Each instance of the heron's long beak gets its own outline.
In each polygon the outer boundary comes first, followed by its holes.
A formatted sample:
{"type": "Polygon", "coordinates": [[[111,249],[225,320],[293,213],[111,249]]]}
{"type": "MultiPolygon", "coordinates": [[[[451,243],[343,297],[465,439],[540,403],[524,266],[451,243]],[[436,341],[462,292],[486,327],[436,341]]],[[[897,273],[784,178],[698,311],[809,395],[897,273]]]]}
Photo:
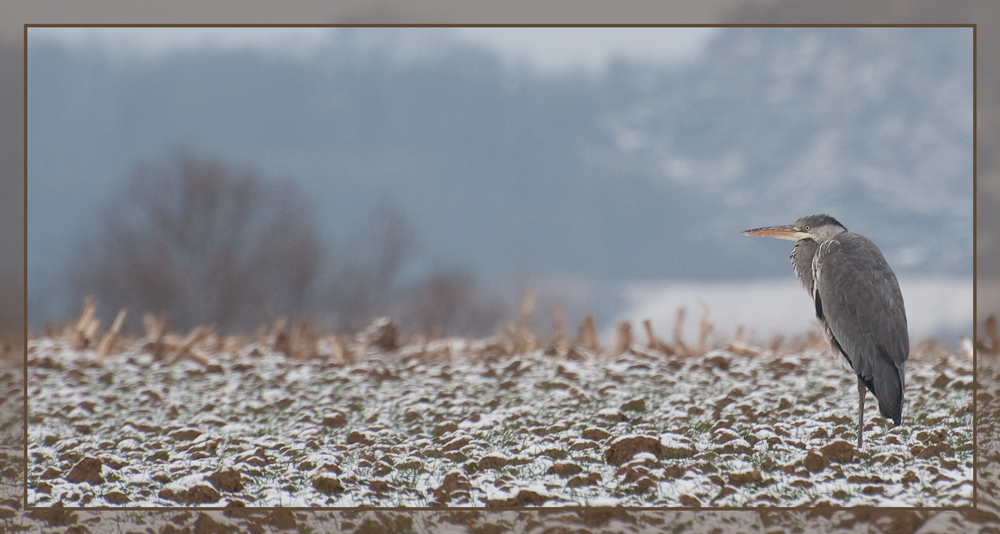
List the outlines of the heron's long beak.
{"type": "Polygon", "coordinates": [[[775,237],[781,239],[794,240],[798,240],[802,237],[802,233],[792,225],[784,225],[780,226],[776,226],[759,228],[749,230],[742,232],[746,235],[758,235],[775,237]]]}

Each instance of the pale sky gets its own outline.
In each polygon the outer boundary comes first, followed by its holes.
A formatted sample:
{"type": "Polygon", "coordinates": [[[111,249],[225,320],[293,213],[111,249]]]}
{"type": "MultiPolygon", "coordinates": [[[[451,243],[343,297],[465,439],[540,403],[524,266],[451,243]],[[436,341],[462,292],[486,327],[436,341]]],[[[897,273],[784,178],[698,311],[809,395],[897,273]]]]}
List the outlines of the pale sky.
{"type": "MultiPolygon", "coordinates": [[[[479,28],[369,28],[362,31],[362,41],[395,41],[403,59],[422,56],[456,41],[474,42],[499,50],[512,65],[526,63],[541,71],[563,71],[581,67],[591,71],[600,69],[617,56],[626,56],[634,60],[680,63],[696,58],[705,45],[718,32],[716,28],[479,28]]],[[[150,59],[175,50],[191,50],[207,46],[228,50],[250,47],[295,57],[306,57],[334,41],[334,32],[327,28],[103,28],[29,28],[29,46],[34,39],[55,40],[74,46],[97,46],[116,59],[150,59]]]]}

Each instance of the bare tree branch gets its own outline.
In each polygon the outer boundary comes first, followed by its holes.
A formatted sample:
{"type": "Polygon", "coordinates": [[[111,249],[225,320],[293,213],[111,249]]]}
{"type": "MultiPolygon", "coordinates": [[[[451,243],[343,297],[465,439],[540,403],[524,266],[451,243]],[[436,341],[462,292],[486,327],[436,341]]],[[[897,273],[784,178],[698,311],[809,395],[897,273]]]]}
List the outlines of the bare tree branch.
{"type": "Polygon", "coordinates": [[[138,167],[128,188],[106,209],[97,237],[85,246],[77,272],[70,274],[72,288],[81,296],[93,293],[106,309],[115,310],[126,307],[137,311],[131,317],[141,317],[144,312],[167,314],[176,327],[185,329],[209,322],[223,329],[249,329],[279,314],[306,313],[312,310],[311,291],[318,274],[321,250],[308,209],[293,188],[267,184],[253,172],[236,173],[217,162],[180,155],[170,165],[138,167]]]}

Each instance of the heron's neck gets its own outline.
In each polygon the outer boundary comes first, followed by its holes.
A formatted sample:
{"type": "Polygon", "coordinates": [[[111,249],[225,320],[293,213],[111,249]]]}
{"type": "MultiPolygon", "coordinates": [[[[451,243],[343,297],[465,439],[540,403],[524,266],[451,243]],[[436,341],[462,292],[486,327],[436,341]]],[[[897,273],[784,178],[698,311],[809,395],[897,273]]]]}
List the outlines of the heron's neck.
{"type": "Polygon", "coordinates": [[[790,258],[796,275],[800,280],[808,293],[812,294],[813,290],[812,258],[814,257],[818,244],[812,239],[803,239],[798,241],[792,251],[790,258]]]}

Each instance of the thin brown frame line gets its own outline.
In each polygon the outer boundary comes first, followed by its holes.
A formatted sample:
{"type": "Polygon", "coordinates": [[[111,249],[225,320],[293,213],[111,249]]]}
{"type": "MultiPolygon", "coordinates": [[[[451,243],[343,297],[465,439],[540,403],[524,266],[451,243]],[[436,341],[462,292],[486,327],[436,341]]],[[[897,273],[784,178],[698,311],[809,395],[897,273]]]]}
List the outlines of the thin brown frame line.
{"type": "Polygon", "coordinates": [[[978,473],[979,469],[978,452],[978,390],[980,385],[977,362],[978,358],[978,295],[977,286],[978,274],[977,239],[978,215],[977,211],[978,173],[978,116],[978,90],[977,83],[978,57],[977,53],[978,35],[977,25],[973,23],[973,84],[973,203],[973,331],[972,335],[973,367],[973,400],[972,404],[973,410],[972,416],[973,420],[973,445],[972,449],[973,459],[973,472],[972,503],[974,508],[978,509],[978,473]]]}
{"type": "Polygon", "coordinates": [[[521,511],[541,511],[553,513],[564,512],[583,512],[597,510],[610,510],[632,512],[647,512],[651,511],[676,512],[694,511],[703,512],[792,512],[807,511],[820,513],[862,510],[873,510],[891,512],[923,512],[934,513],[948,511],[972,511],[977,509],[973,506],[931,507],[891,507],[869,506],[844,507],[834,506],[804,507],[703,507],[646,507],[626,506],[622,507],[608,506],[570,506],[474,507],[463,506],[449,507],[363,507],[356,508],[346,507],[256,507],[250,506],[220,507],[183,506],[175,507],[111,507],[107,506],[91,507],[41,507],[33,506],[25,509],[36,511],[74,511],[78,512],[101,511],[135,511],[184,512],[193,510],[206,511],[237,512],[241,514],[261,513],[274,510],[286,510],[296,512],[372,512],[384,513],[396,511],[405,512],[435,512],[458,511],[468,512],[521,511]]]}
{"type": "Polygon", "coordinates": [[[798,28],[829,27],[888,27],[911,28],[934,27],[975,27],[977,23],[828,23],[805,24],[783,23],[746,24],[740,23],[397,23],[393,24],[349,23],[51,23],[37,22],[24,24],[25,27],[537,27],[541,28],[556,27],[648,27],[652,28],[667,27],[761,27],[765,28],[778,27],[798,28]]]}
{"type": "Polygon", "coordinates": [[[861,24],[693,24],[558,24],[462,24],[458,23],[396,24],[312,24],[306,23],[272,24],[265,23],[213,24],[208,23],[190,24],[177,23],[149,24],[125,24],[115,23],[111,24],[91,23],[32,23],[23,25],[29,28],[537,28],[541,29],[562,28],[749,28],[935,28],[976,28],[976,23],[930,24],[877,24],[873,23],[861,24]]]}
{"type": "Polygon", "coordinates": [[[24,343],[23,395],[24,415],[24,448],[23,497],[25,510],[121,511],[233,511],[237,510],[256,511],[278,510],[303,511],[517,511],[540,510],[562,511],[595,510],[653,511],[793,511],[797,510],[826,511],[876,510],[885,511],[959,511],[978,510],[978,426],[977,391],[979,386],[976,342],[978,333],[977,302],[977,203],[978,163],[977,108],[978,86],[977,23],[949,24],[98,24],[59,24],[25,23],[23,35],[23,145],[24,229],[23,258],[25,285],[23,293],[24,307],[23,337],[24,343]],[[770,506],[746,507],[593,507],[562,506],[543,507],[338,507],[207,507],[189,506],[167,507],[64,507],[60,508],[28,506],[28,391],[28,322],[27,260],[28,240],[27,156],[28,148],[28,28],[146,28],[446,28],[738,28],[971,28],[973,32],[973,348],[973,449],[972,504],[968,506],[950,507],[883,507],[867,505],[851,506],[814,506],[804,505],[792,507],[770,506]]]}
{"type": "MultiPolygon", "coordinates": [[[[795,507],[708,507],[680,508],[638,507],[637,510],[781,510],[797,509],[795,507]]],[[[976,426],[976,397],[974,393],[973,398],[973,486],[973,503],[971,508],[975,509],[977,505],[977,452],[976,445],[977,441],[976,426]]],[[[976,182],[976,163],[975,159],[976,147],[975,142],[976,136],[975,123],[976,119],[975,114],[976,106],[975,67],[973,77],[974,107],[974,115],[973,119],[974,127],[973,133],[974,161],[974,182],[973,187],[975,196],[976,182]]],[[[27,321],[24,325],[25,337],[25,367],[24,371],[25,379],[25,393],[24,397],[25,415],[27,417],[27,321]]],[[[25,25],[24,91],[25,100],[27,99],[27,27],[36,25],[25,25]]],[[[23,476],[25,489],[24,500],[27,505],[27,423],[24,430],[25,440],[25,455],[24,459],[25,471],[23,476]]],[[[65,507],[69,509],[90,510],[145,510],[146,508],[86,507],[65,507]]],[[[965,510],[971,507],[941,507],[939,508],[898,508],[902,510],[965,510]]],[[[27,160],[27,106],[25,101],[24,111],[24,130],[25,140],[24,144],[25,164],[27,160]]],[[[26,260],[27,242],[27,205],[25,205],[25,274],[27,271],[26,260]]],[[[973,48],[974,66],[976,55],[976,25],[973,24],[973,48]]],[[[863,509],[868,507],[862,506],[856,507],[830,507],[831,510],[844,510],[863,509]]],[[[976,362],[976,352],[974,348],[973,355],[973,367],[974,379],[978,378],[976,362]]],[[[413,510],[438,510],[438,508],[388,508],[390,509],[413,510]]],[[[150,508],[150,510],[169,510],[190,509],[184,506],[177,508],[150,508]]],[[[328,510],[365,510],[369,508],[331,508],[328,510]]],[[[967,27],[964,25],[927,25],[934,27],[967,27]]],[[[25,305],[25,318],[27,315],[27,291],[25,287],[24,297],[25,305]]],[[[496,510],[500,508],[479,507],[467,509],[474,510],[484,509],[489,510],[496,510]]],[[[48,507],[28,507],[26,504],[25,508],[42,510],[51,509],[48,507]]],[[[26,192],[27,182],[27,166],[25,165],[24,179],[26,192]]],[[[975,235],[976,231],[974,222],[973,234],[974,234],[973,253],[975,259],[975,235]]],[[[224,507],[217,510],[229,510],[237,509],[241,507],[224,507]]],[[[270,26],[240,25],[238,27],[268,27],[270,26]]],[[[326,508],[303,508],[303,510],[326,510],[326,508]]],[[[252,507],[248,509],[268,510],[272,508],[264,507],[258,508],[252,507]]],[[[976,221],[976,207],[974,201],[973,212],[973,217],[976,221]]],[[[619,508],[608,507],[612,509],[628,510],[632,508],[623,507],[619,508]]],[[[216,510],[216,508],[205,508],[195,507],[195,509],[216,510]]],[[[976,265],[974,259],[974,290],[975,292],[975,273],[976,265]]],[[[602,509],[599,507],[585,507],[581,509],[602,509]]],[[[440,510],[459,509],[464,510],[465,508],[446,508],[440,510]]],[[[893,508],[885,508],[871,507],[886,510],[893,510],[893,508]]],[[[638,26],[642,27],[665,27],[663,26],[638,26]]],[[[571,510],[575,508],[560,508],[562,510],[571,510]]],[[[975,308],[976,297],[974,293],[973,299],[975,308]]],[[[383,510],[386,508],[371,508],[375,510],[383,510]]],[[[511,508],[511,510],[520,510],[525,508],[511,508]]],[[[591,27],[589,26],[566,26],[570,27],[591,27]]],[[[170,25],[162,25],[162,27],[175,27],[170,25]]],[[[597,27],[617,27],[615,26],[593,26],[597,27]]],[[[218,27],[211,25],[206,25],[203,27],[218,27]]],[[[976,316],[976,312],[974,307],[974,321],[976,316]]],[[[976,327],[974,323],[974,340],[976,327]]],[[[821,25],[826,28],[831,25],[821,25]]],[[[880,25],[873,25],[877,27],[883,27],[880,25]]],[[[93,27],[101,27],[99,24],[93,27]]],[[[483,27],[495,27],[491,25],[483,27]]],[[[529,27],[537,27],[533,25],[529,27]]]]}
{"type": "MultiPolygon", "coordinates": [[[[880,27],[971,27],[973,31],[973,158],[973,219],[974,293],[973,297],[974,339],[976,335],[975,284],[976,265],[975,261],[976,215],[975,193],[976,189],[976,36],[976,24],[940,25],[935,24],[919,25],[891,25],[871,24],[849,25],[826,24],[814,25],[764,25],[760,26],[732,25],[540,25],[400,25],[377,26],[373,25],[256,25],[252,24],[224,25],[113,25],[90,24],[84,25],[47,25],[25,24],[24,40],[24,144],[25,226],[24,230],[25,274],[27,273],[27,28],[32,27],[244,27],[250,28],[283,27],[505,27],[536,27],[540,28],[577,27],[638,27],[642,28],[697,27],[880,27]]],[[[27,289],[25,286],[24,296],[25,320],[24,324],[25,346],[24,360],[25,392],[24,398],[25,414],[24,500],[27,504],[27,365],[27,289]]],[[[637,507],[641,510],[790,510],[798,507],[683,507],[679,508],[637,507]]],[[[973,501],[971,508],[975,509],[977,504],[977,455],[976,396],[974,392],[973,397],[973,501]]],[[[903,507],[898,510],[965,510],[969,507],[912,508],[903,507]]],[[[975,346],[973,352],[973,377],[978,380],[975,346]]],[[[831,510],[848,510],[869,508],[865,506],[852,507],[830,507],[831,510]]],[[[104,507],[66,507],[66,509],[93,510],[104,510],[104,507]]],[[[107,510],[143,510],[144,508],[108,507],[107,510]]],[[[437,510],[437,508],[388,508],[389,509],[412,510],[437,510]]],[[[365,510],[369,508],[332,508],[329,510],[365,510]]],[[[168,508],[150,508],[154,510],[192,509],[188,507],[168,508]]],[[[497,510],[500,508],[474,507],[469,510],[497,510]]],[[[223,507],[218,510],[233,510],[241,507],[223,507]]],[[[25,508],[44,510],[50,507],[30,507],[25,508]]],[[[215,508],[194,507],[193,509],[215,510],[215,508]]],[[[269,507],[248,507],[266,511],[269,507]]],[[[609,507],[609,509],[631,509],[626,507],[609,507]]],[[[891,510],[895,508],[871,507],[876,509],[891,510]]],[[[584,507],[580,509],[602,509],[599,507],[584,507]]],[[[303,510],[317,510],[317,508],[303,508],[303,510]]],[[[375,510],[386,510],[387,508],[370,508],[375,510]]],[[[440,510],[457,509],[445,507],[440,510]]],[[[511,508],[511,510],[520,510],[525,508],[511,508]]],[[[563,510],[574,509],[559,507],[563,510]]]]}
{"type": "Polygon", "coordinates": [[[28,312],[28,291],[27,287],[28,265],[28,151],[28,64],[27,56],[28,29],[26,24],[23,32],[22,51],[22,106],[23,126],[22,137],[22,165],[23,181],[22,186],[24,198],[23,229],[23,316],[23,380],[22,384],[23,404],[23,471],[22,477],[23,483],[23,509],[27,509],[28,499],[28,467],[29,463],[28,448],[28,312]]]}

